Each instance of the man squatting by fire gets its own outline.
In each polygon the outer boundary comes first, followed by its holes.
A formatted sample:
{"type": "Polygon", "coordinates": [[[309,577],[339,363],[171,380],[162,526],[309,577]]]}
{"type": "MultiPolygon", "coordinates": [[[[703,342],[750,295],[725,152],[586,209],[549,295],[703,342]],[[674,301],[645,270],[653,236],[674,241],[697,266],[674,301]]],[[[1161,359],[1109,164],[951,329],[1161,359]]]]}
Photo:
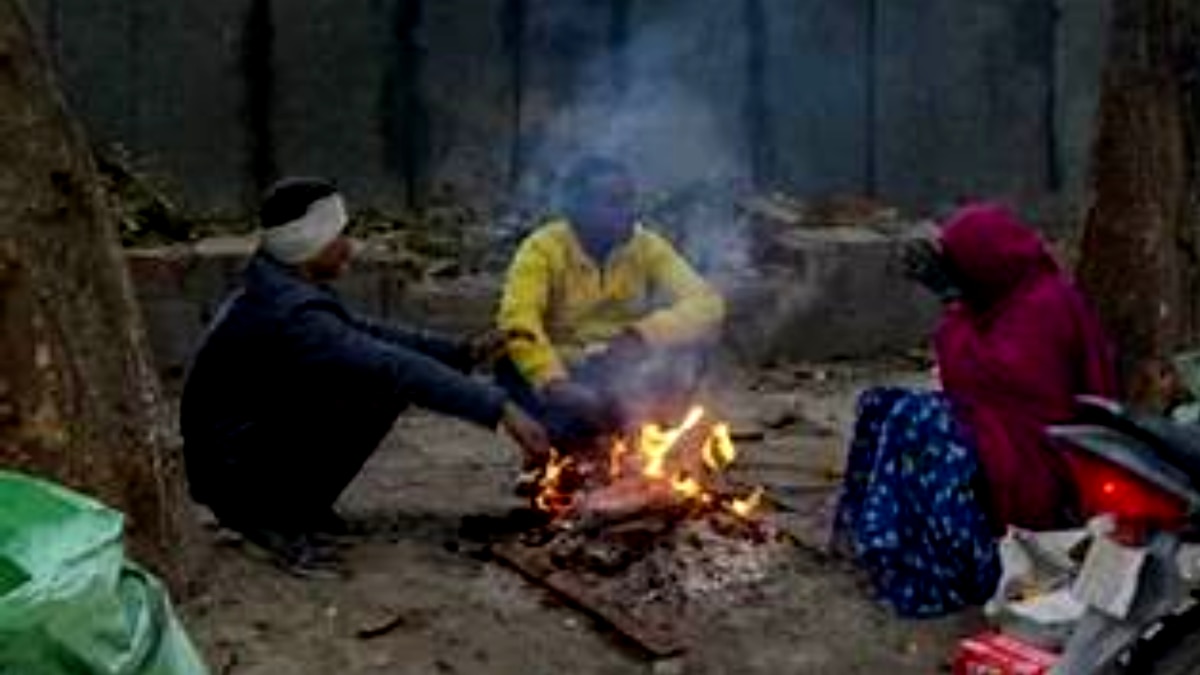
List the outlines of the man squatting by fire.
{"type": "Polygon", "coordinates": [[[497,381],[519,405],[544,424],[557,451],[564,454],[605,453],[613,435],[660,416],[675,417],[690,404],[699,387],[707,352],[716,341],[725,311],[723,298],[663,238],[643,225],[636,216],[634,182],[625,166],[609,158],[589,157],[571,168],[564,182],[563,216],[546,222],[523,242],[510,266],[498,315],[499,332],[508,337],[508,356],[496,364],[497,381]]]}
{"type": "Polygon", "coordinates": [[[521,447],[527,466],[541,466],[550,454],[545,431],[498,389],[465,375],[503,341],[490,337],[472,341],[455,340],[420,330],[376,323],[349,311],[326,284],[344,273],[352,256],[353,244],[343,233],[348,218],[338,189],[322,179],[283,179],[268,191],[260,208],[261,246],[246,268],[243,285],[224,304],[204,338],[188,373],[181,404],[181,423],[187,472],[193,498],[210,507],[220,522],[270,551],[289,569],[306,573],[339,571],[336,552],[321,536],[345,529],[332,506],[409,404],[503,431],[521,447]]]}

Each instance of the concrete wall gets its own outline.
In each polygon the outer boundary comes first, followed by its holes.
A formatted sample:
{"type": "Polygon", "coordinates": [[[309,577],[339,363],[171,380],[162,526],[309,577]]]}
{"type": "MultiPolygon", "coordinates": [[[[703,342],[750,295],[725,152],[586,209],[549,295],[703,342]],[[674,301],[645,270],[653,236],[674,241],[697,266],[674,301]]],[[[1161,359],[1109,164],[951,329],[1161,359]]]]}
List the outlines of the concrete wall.
{"type": "Polygon", "coordinates": [[[879,3],[879,52],[888,56],[879,60],[878,97],[880,127],[876,136],[880,190],[910,204],[925,204],[984,191],[1017,198],[1037,196],[1048,189],[1047,168],[1054,149],[1050,144],[1049,80],[1053,58],[1051,4],[1040,0],[1007,0],[1003,2],[962,2],[958,0],[923,0],[919,2],[879,3]]]}
{"type": "Polygon", "coordinates": [[[385,86],[391,84],[394,56],[388,51],[400,19],[380,3],[333,0],[307,0],[303,2],[273,2],[274,50],[272,55],[274,102],[271,133],[274,139],[275,159],[280,174],[335,175],[341,185],[360,201],[387,207],[405,203],[405,186],[399,170],[388,161],[387,146],[391,134],[385,123],[403,113],[386,109],[385,86]]]}
{"type": "Polygon", "coordinates": [[[1110,0],[1059,0],[1055,62],[1056,101],[1055,134],[1062,191],[1068,204],[1079,205],[1083,203],[1090,166],[1090,156],[1102,71],[1108,45],[1107,35],[1112,9],[1110,0]]]}
{"type": "Polygon", "coordinates": [[[763,99],[762,173],[769,182],[789,190],[852,193],[872,190],[871,145],[874,141],[870,101],[872,76],[869,45],[871,34],[868,10],[873,0],[850,0],[795,3],[788,0],[764,0],[767,31],[761,46],[764,52],[763,99]]]}
{"type": "Polygon", "coordinates": [[[247,3],[243,0],[206,0],[202,2],[159,2],[155,0],[92,3],[63,0],[42,0],[33,7],[51,40],[69,102],[84,121],[95,142],[102,145],[120,145],[130,152],[141,168],[162,179],[168,192],[193,211],[240,211],[253,191],[248,172],[249,129],[245,123],[242,51],[243,25],[247,3]]]}
{"type": "Polygon", "coordinates": [[[397,0],[285,2],[281,0],[128,0],[117,2],[38,0],[32,4],[54,47],[69,95],[98,142],[127,144],[145,166],[169,177],[179,201],[192,213],[240,213],[257,187],[273,173],[314,173],[338,176],[360,204],[389,208],[425,198],[438,183],[453,183],[469,195],[495,197],[518,183],[542,199],[547,179],[582,148],[614,149],[634,159],[649,184],[670,188],[706,177],[784,189],[802,196],[832,192],[873,192],[906,205],[926,208],[964,194],[1004,195],[1033,204],[1058,195],[1077,196],[1089,143],[1108,0],[397,0]]]}
{"type": "Polygon", "coordinates": [[[504,0],[439,0],[426,3],[422,32],[426,46],[422,89],[428,109],[431,129],[429,171],[431,179],[444,177],[450,180],[466,195],[475,195],[507,185],[518,132],[514,111],[513,82],[514,74],[505,41],[504,0]]]}

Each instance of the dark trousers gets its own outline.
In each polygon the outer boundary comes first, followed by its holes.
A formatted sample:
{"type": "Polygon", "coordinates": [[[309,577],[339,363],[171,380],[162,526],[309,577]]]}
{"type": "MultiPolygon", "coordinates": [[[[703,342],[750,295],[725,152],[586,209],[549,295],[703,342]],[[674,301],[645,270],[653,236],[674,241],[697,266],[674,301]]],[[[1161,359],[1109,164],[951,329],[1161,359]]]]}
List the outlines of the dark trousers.
{"type": "Polygon", "coordinates": [[[329,511],[391,429],[403,405],[360,402],[360,407],[341,406],[336,410],[313,413],[311,421],[298,413],[294,425],[264,425],[243,430],[218,444],[186,448],[188,475],[194,498],[211,509],[222,524],[235,529],[262,527],[287,531],[302,531],[329,511]]]}

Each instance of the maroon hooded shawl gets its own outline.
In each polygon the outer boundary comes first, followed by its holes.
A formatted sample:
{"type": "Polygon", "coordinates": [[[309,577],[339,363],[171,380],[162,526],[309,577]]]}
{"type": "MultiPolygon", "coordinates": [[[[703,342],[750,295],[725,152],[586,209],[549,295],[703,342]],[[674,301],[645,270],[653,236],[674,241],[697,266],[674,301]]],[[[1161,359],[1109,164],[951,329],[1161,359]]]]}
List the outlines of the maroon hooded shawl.
{"type": "Polygon", "coordinates": [[[1009,524],[1030,528],[1060,527],[1074,494],[1065,460],[1044,435],[1045,426],[1070,420],[1076,394],[1115,395],[1115,368],[1110,345],[1094,312],[1055,262],[1040,237],[1005,208],[992,205],[972,205],[955,213],[941,233],[941,249],[970,301],[949,306],[935,334],[935,349],[945,391],[962,407],[975,438],[987,486],[987,501],[994,526],[1000,529],[1009,524]]]}

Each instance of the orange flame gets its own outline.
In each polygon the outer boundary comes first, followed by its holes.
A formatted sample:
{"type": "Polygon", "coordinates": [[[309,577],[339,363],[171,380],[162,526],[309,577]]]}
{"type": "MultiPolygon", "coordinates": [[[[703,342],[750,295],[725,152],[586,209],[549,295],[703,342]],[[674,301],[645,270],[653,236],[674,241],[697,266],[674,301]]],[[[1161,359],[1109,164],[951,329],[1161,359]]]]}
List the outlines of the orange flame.
{"type": "MultiPolygon", "coordinates": [[[[678,425],[665,428],[657,424],[647,424],[625,438],[615,440],[607,456],[609,481],[643,481],[649,490],[656,487],[669,490],[679,502],[689,502],[718,506],[747,519],[759,507],[763,495],[761,488],[744,498],[734,499],[723,497],[712,489],[711,480],[713,475],[727,468],[738,456],[727,424],[717,423],[701,426],[707,414],[703,406],[693,406],[678,425]]],[[[561,491],[561,475],[572,466],[572,459],[554,452],[545,468],[536,502],[538,508],[550,513],[561,513],[570,508],[573,498],[561,491]]]]}
{"type": "Polygon", "coordinates": [[[736,458],[736,450],[730,437],[728,425],[721,423],[714,426],[702,449],[702,457],[707,467],[714,471],[719,471],[733,462],[736,458]]]}
{"type": "Polygon", "coordinates": [[[675,448],[677,442],[703,419],[705,412],[701,406],[694,406],[680,425],[663,431],[658,425],[650,424],[642,428],[638,438],[638,447],[644,462],[643,475],[649,478],[666,478],[665,465],[669,455],[675,448]]]}
{"type": "Polygon", "coordinates": [[[627,444],[621,439],[615,440],[615,442],[610,454],[609,463],[610,463],[609,476],[611,480],[615,480],[621,476],[625,468],[625,461],[631,454],[627,444]]]}
{"type": "Polygon", "coordinates": [[[545,468],[544,474],[539,481],[539,493],[535,501],[538,508],[547,512],[553,512],[562,507],[562,503],[566,497],[558,490],[563,471],[571,466],[572,462],[570,457],[561,457],[558,452],[552,449],[550,458],[545,468]]]}

